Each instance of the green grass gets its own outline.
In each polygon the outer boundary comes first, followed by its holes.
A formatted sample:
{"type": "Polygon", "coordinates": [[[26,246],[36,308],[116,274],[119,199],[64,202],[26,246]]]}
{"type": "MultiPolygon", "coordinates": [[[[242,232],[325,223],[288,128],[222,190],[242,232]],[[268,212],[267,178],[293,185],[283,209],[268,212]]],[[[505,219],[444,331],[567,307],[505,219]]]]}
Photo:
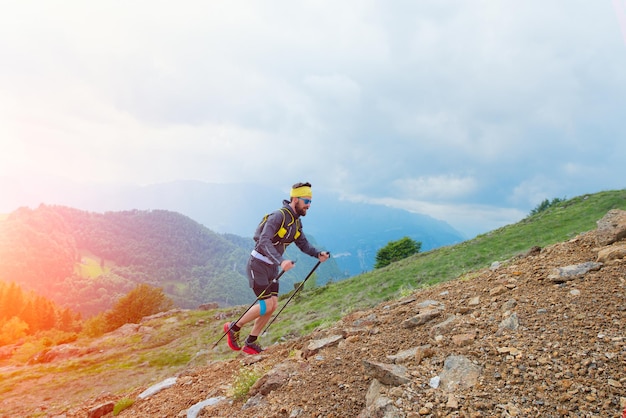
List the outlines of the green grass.
{"type": "Polygon", "coordinates": [[[263,376],[264,372],[263,370],[256,366],[243,366],[234,377],[234,380],[232,386],[233,393],[233,397],[238,400],[244,399],[248,394],[250,389],[259,378],[263,376]]]}
{"type": "Polygon", "coordinates": [[[96,278],[110,271],[112,263],[105,260],[105,264],[103,269],[100,258],[87,251],[81,251],[81,261],[75,265],[75,273],[82,277],[87,278],[96,278]]]}
{"type": "MultiPolygon", "coordinates": [[[[517,223],[503,227],[456,245],[439,248],[428,252],[420,253],[392,264],[386,267],[322,287],[303,291],[301,298],[294,298],[268,331],[266,338],[276,342],[283,335],[302,335],[322,324],[331,324],[352,311],[371,307],[387,300],[400,298],[407,295],[407,289],[418,289],[461,277],[475,270],[487,267],[494,261],[504,261],[527,251],[534,246],[543,247],[570,239],[581,233],[593,230],[597,227],[597,222],[611,209],[617,208],[626,210],[626,189],[579,196],[562,202],[517,223]]],[[[279,310],[285,302],[280,301],[279,310]]]]}
{"type": "Polygon", "coordinates": [[[119,415],[119,413],[125,409],[126,409],[134,404],[134,400],[126,397],[121,399],[114,405],[113,415],[115,416],[119,415]]]}

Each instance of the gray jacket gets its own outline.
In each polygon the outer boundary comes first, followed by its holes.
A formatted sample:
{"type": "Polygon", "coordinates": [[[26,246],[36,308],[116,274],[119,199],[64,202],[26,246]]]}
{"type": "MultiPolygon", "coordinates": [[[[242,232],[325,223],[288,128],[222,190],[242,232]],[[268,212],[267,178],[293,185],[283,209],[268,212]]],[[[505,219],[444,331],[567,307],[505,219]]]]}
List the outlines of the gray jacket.
{"type": "Polygon", "coordinates": [[[283,255],[288,245],[294,242],[302,252],[316,258],[320,251],[309,243],[302,231],[302,226],[299,215],[295,213],[289,205],[289,201],[284,199],[282,208],[267,215],[257,228],[254,235],[255,247],[255,251],[266,257],[275,264],[280,265],[285,259],[283,255]]]}

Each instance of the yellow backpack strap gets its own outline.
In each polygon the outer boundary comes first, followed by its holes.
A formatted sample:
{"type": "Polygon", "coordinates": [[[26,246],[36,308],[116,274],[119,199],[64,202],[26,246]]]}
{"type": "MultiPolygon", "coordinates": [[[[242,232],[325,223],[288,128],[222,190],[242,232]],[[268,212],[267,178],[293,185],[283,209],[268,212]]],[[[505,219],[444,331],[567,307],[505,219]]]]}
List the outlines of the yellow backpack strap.
{"type": "Polygon", "coordinates": [[[284,220],[286,220],[286,215],[284,214],[288,213],[290,215],[291,219],[291,220],[287,225],[287,226],[291,226],[295,221],[295,218],[292,213],[288,209],[283,207],[283,208],[280,209],[283,214],[284,220]]]}
{"type": "Polygon", "coordinates": [[[299,238],[299,237],[301,234],[300,229],[301,231],[301,224],[299,218],[296,223],[296,231],[294,236],[294,240],[299,238]]]}
{"type": "MultiPolygon", "coordinates": [[[[297,229],[295,235],[296,240],[300,235],[300,225],[299,220],[296,220],[294,216],[285,208],[281,208],[280,211],[283,217],[283,220],[281,226],[278,230],[275,235],[283,239],[288,231],[285,227],[286,217],[286,212],[290,214],[292,220],[286,226],[291,226],[295,222],[297,222],[297,229]]],[[[263,218],[259,225],[263,225],[267,220],[271,214],[266,214],[263,218]]]]}
{"type": "Polygon", "coordinates": [[[282,239],[286,235],[287,231],[288,230],[284,227],[286,218],[285,213],[285,209],[281,208],[280,210],[283,216],[283,221],[280,228],[279,229],[276,234],[278,237],[282,239]]]}

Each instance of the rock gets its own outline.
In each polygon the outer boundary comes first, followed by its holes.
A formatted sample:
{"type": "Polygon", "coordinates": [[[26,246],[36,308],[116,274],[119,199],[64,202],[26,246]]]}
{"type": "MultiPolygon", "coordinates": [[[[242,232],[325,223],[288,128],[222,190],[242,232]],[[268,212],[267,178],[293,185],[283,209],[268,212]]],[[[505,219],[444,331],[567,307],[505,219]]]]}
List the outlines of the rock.
{"type": "Polygon", "coordinates": [[[114,411],[114,406],[115,406],[114,402],[107,402],[90,409],[87,416],[89,418],[100,418],[114,411]]]}
{"type": "Polygon", "coordinates": [[[518,317],[516,313],[513,313],[508,317],[503,320],[499,325],[498,331],[497,331],[496,335],[502,335],[506,330],[517,331],[519,327],[519,321],[518,317]]]}
{"type": "Polygon", "coordinates": [[[343,339],[343,335],[333,335],[322,339],[311,341],[308,345],[303,351],[303,355],[306,359],[314,355],[319,351],[324,348],[336,345],[343,339]]]}
{"type": "Polygon", "coordinates": [[[263,407],[265,404],[263,394],[262,396],[259,392],[255,395],[250,397],[242,407],[243,410],[249,409],[255,407],[259,407],[259,406],[263,407]]]}
{"type": "Polygon", "coordinates": [[[497,296],[504,293],[508,291],[507,287],[506,287],[503,285],[498,285],[490,290],[489,292],[490,296],[497,296]]]}
{"type": "Polygon", "coordinates": [[[482,370],[480,366],[473,364],[469,359],[464,356],[453,356],[448,357],[444,362],[444,366],[443,371],[440,375],[442,389],[448,392],[452,392],[461,389],[466,389],[474,386],[477,382],[482,370]]]}
{"type": "Polygon", "coordinates": [[[603,264],[598,262],[587,262],[553,269],[552,273],[547,277],[554,283],[561,283],[582,277],[586,274],[591,271],[596,271],[602,268],[603,264]]]}
{"type": "Polygon", "coordinates": [[[130,336],[135,334],[138,332],[140,325],[138,324],[134,324],[128,323],[123,325],[114,331],[113,334],[123,337],[130,336]]]}
{"type": "Polygon", "coordinates": [[[527,252],[522,255],[523,258],[528,257],[536,256],[540,254],[542,249],[542,248],[538,246],[532,246],[527,252]]]}
{"type": "Polygon", "coordinates": [[[381,384],[377,379],[373,379],[371,384],[370,385],[366,394],[366,406],[371,406],[380,395],[381,389],[381,384]]]}
{"type": "Polygon", "coordinates": [[[69,359],[69,358],[81,356],[93,351],[93,349],[80,348],[69,344],[62,344],[42,351],[29,360],[29,364],[42,363],[48,363],[57,360],[69,359]]]}
{"type": "Polygon", "coordinates": [[[6,359],[11,357],[15,351],[19,348],[19,345],[15,344],[10,345],[0,346],[0,360],[6,359]]]}
{"type": "Polygon", "coordinates": [[[419,346],[415,354],[415,360],[418,365],[422,362],[423,359],[432,357],[435,353],[435,352],[431,347],[430,345],[419,346]]]}
{"type": "Polygon", "coordinates": [[[435,300],[432,300],[428,299],[430,300],[425,300],[417,304],[417,306],[418,310],[427,309],[442,309],[443,305],[439,302],[435,300]]]}
{"type": "Polygon", "coordinates": [[[362,410],[358,416],[358,418],[372,418],[376,417],[387,418],[398,418],[406,416],[394,406],[391,399],[381,394],[381,384],[378,380],[374,379],[370,385],[366,394],[366,407],[362,410]]]}
{"type": "Polygon", "coordinates": [[[409,383],[410,379],[407,375],[407,370],[404,366],[392,364],[385,364],[367,360],[362,360],[368,375],[386,385],[393,386],[397,386],[409,383]]]}
{"type": "Polygon", "coordinates": [[[618,381],[613,379],[608,379],[607,383],[608,383],[609,386],[616,388],[622,388],[622,384],[618,381]]]}
{"type": "Polygon", "coordinates": [[[449,331],[454,327],[457,322],[457,315],[448,315],[444,321],[432,326],[431,330],[430,335],[439,335],[445,333],[449,331]]]}
{"type": "Polygon", "coordinates": [[[508,347],[499,347],[497,348],[497,352],[501,354],[508,354],[515,357],[521,355],[521,351],[518,349],[514,347],[510,347],[506,346],[508,347]]]}
{"type": "Polygon", "coordinates": [[[512,309],[517,305],[517,301],[515,299],[511,299],[509,300],[503,304],[502,309],[506,311],[508,311],[512,309]]]}
{"type": "Polygon", "coordinates": [[[379,396],[372,405],[366,407],[356,418],[403,418],[406,416],[394,406],[392,400],[388,398],[383,396],[379,396]]]}
{"type": "Polygon", "coordinates": [[[222,397],[214,397],[197,403],[193,405],[188,409],[186,414],[187,418],[196,418],[202,410],[207,406],[211,406],[216,404],[220,402],[226,398],[222,397]]]}
{"type": "Polygon", "coordinates": [[[596,241],[599,246],[604,246],[609,245],[626,237],[626,211],[618,209],[612,209],[601,219],[597,222],[596,237],[596,241]]]}
{"type": "Polygon", "coordinates": [[[421,359],[432,355],[431,345],[424,345],[417,347],[413,347],[409,349],[400,351],[394,355],[390,355],[386,356],[389,360],[395,363],[403,363],[415,359],[418,363],[421,362],[421,359]]]}
{"type": "Polygon", "coordinates": [[[249,393],[252,396],[259,394],[266,396],[271,392],[280,388],[289,380],[288,364],[280,364],[264,375],[251,386],[249,393]]]}
{"type": "Polygon", "coordinates": [[[379,321],[377,315],[373,314],[371,314],[364,318],[360,318],[354,321],[352,325],[355,327],[368,326],[372,326],[378,324],[379,321]]]}
{"type": "Polygon", "coordinates": [[[177,380],[177,377],[172,377],[150,387],[137,396],[140,399],[144,399],[149,397],[155,394],[176,384],[177,380]]]}
{"type": "Polygon", "coordinates": [[[428,310],[402,322],[402,326],[406,328],[412,328],[421,325],[425,324],[440,316],[442,311],[438,309],[431,309],[433,310],[428,310]]]}
{"type": "Polygon", "coordinates": [[[599,263],[607,263],[614,260],[618,260],[622,259],[626,257],[626,244],[622,244],[620,245],[613,245],[602,249],[598,252],[598,256],[596,261],[599,263]]]}
{"type": "Polygon", "coordinates": [[[463,334],[460,334],[452,336],[452,340],[454,345],[461,347],[469,345],[474,341],[476,337],[476,333],[467,333],[463,334]]]}
{"type": "Polygon", "coordinates": [[[449,393],[448,398],[446,405],[446,408],[454,410],[458,409],[459,406],[458,401],[454,395],[449,393]]]}
{"type": "Polygon", "coordinates": [[[369,328],[363,327],[348,327],[350,328],[343,329],[342,332],[342,337],[345,339],[356,336],[368,334],[370,330],[369,328]]]}
{"type": "Polygon", "coordinates": [[[400,351],[394,355],[390,355],[386,356],[387,358],[388,359],[394,363],[401,363],[413,358],[416,354],[419,348],[420,347],[414,347],[409,349],[400,351]]]}

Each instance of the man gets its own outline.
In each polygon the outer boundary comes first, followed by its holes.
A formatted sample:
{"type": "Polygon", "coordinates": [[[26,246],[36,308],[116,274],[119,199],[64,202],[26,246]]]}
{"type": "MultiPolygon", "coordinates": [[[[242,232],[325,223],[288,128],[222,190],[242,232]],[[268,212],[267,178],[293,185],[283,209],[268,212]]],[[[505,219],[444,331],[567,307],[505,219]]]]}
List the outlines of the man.
{"type": "Polygon", "coordinates": [[[239,339],[240,329],[246,324],[254,320],[252,329],[243,346],[243,352],[250,354],[258,354],[263,351],[257,340],[263,328],[269,321],[278,304],[278,298],[279,286],[278,281],[272,282],[278,275],[279,266],[285,272],[289,270],[294,266],[294,262],[283,257],[284,252],[288,245],[294,242],[302,252],[316,258],[321,262],[325,262],[329,257],[329,252],[320,251],[310,244],[303,233],[300,217],[305,216],[312,202],[311,183],[294,183],[290,193],[290,200],[283,200],[283,207],[266,216],[256,229],[254,236],[255,246],[247,265],[247,272],[250,286],[259,300],[235,323],[224,323],[224,330],[227,334],[227,340],[230,348],[237,351],[242,349],[239,339]]]}

